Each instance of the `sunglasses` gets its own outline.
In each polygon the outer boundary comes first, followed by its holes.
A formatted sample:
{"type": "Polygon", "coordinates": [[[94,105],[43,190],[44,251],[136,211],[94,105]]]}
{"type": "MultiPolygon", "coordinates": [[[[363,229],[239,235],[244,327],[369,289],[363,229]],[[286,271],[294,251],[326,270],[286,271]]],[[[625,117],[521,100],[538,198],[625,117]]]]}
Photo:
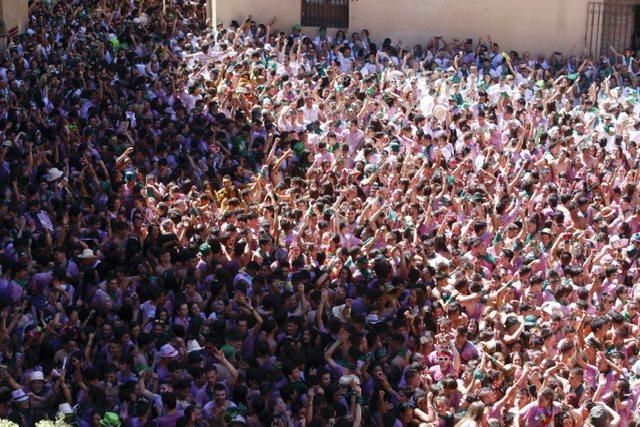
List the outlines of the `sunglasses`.
{"type": "Polygon", "coordinates": [[[451,360],[447,357],[439,357],[438,360],[440,362],[445,362],[451,360]]]}

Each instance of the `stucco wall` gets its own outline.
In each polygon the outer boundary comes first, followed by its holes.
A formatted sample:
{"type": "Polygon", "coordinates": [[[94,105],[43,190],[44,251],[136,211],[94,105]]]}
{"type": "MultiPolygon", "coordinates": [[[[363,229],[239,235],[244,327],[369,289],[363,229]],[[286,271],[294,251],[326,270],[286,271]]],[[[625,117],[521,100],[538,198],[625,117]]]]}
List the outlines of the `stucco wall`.
{"type": "Polygon", "coordinates": [[[290,29],[292,25],[300,22],[301,6],[301,0],[210,0],[213,4],[213,22],[221,21],[227,26],[234,19],[241,23],[250,13],[258,23],[267,23],[271,21],[273,17],[277,17],[277,22],[275,26],[280,29],[290,29]]]}
{"type": "MultiPolygon", "coordinates": [[[[588,0],[382,0],[358,0],[350,2],[350,30],[355,32],[367,27],[376,42],[387,36],[394,40],[401,39],[405,45],[418,42],[424,43],[428,38],[437,35],[449,38],[486,38],[488,34],[505,49],[527,50],[532,53],[557,51],[579,53],[584,50],[588,0]]],[[[242,19],[250,13],[259,21],[267,22],[274,16],[278,16],[279,28],[287,28],[300,21],[301,0],[211,0],[215,17],[227,24],[233,19],[242,19]]],[[[315,29],[308,29],[306,33],[315,35],[315,29]]]]}
{"type": "Polygon", "coordinates": [[[6,31],[8,32],[17,26],[19,32],[25,31],[28,20],[28,0],[0,0],[2,3],[2,17],[5,23],[6,31]]]}

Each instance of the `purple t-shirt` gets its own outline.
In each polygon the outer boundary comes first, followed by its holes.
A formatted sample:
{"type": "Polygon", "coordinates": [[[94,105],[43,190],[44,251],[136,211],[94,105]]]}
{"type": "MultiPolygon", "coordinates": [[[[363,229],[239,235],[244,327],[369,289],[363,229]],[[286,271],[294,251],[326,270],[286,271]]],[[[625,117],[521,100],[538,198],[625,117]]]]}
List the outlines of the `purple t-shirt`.
{"type": "Polygon", "coordinates": [[[524,425],[528,427],[545,427],[552,426],[554,422],[554,416],[555,410],[553,406],[549,408],[540,407],[538,404],[532,406],[523,408],[523,410],[519,414],[524,417],[524,425]]]}
{"type": "Polygon", "coordinates": [[[172,414],[169,414],[157,419],[157,423],[158,427],[175,427],[178,419],[183,416],[183,412],[181,411],[176,411],[172,414]]]}

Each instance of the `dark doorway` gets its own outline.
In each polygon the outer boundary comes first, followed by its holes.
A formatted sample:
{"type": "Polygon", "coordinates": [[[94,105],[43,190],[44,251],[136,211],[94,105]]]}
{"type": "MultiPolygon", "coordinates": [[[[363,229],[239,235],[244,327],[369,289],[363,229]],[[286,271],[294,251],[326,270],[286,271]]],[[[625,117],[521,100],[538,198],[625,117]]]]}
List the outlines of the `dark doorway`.
{"type": "Polygon", "coordinates": [[[587,22],[586,46],[589,53],[593,55],[608,55],[610,46],[613,46],[617,51],[622,52],[631,46],[635,42],[636,34],[640,35],[636,30],[636,26],[640,21],[637,17],[638,15],[638,7],[634,5],[630,4],[611,2],[605,3],[591,2],[588,5],[587,22]]]}

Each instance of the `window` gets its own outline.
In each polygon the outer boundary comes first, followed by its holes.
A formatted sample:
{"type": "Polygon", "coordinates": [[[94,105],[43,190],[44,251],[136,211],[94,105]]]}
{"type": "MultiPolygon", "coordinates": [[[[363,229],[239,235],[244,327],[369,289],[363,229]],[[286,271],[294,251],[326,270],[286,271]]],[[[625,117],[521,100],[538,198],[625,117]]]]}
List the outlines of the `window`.
{"type": "Polygon", "coordinates": [[[301,25],[319,27],[321,26],[339,28],[349,28],[349,0],[302,0],[301,25]]]}

